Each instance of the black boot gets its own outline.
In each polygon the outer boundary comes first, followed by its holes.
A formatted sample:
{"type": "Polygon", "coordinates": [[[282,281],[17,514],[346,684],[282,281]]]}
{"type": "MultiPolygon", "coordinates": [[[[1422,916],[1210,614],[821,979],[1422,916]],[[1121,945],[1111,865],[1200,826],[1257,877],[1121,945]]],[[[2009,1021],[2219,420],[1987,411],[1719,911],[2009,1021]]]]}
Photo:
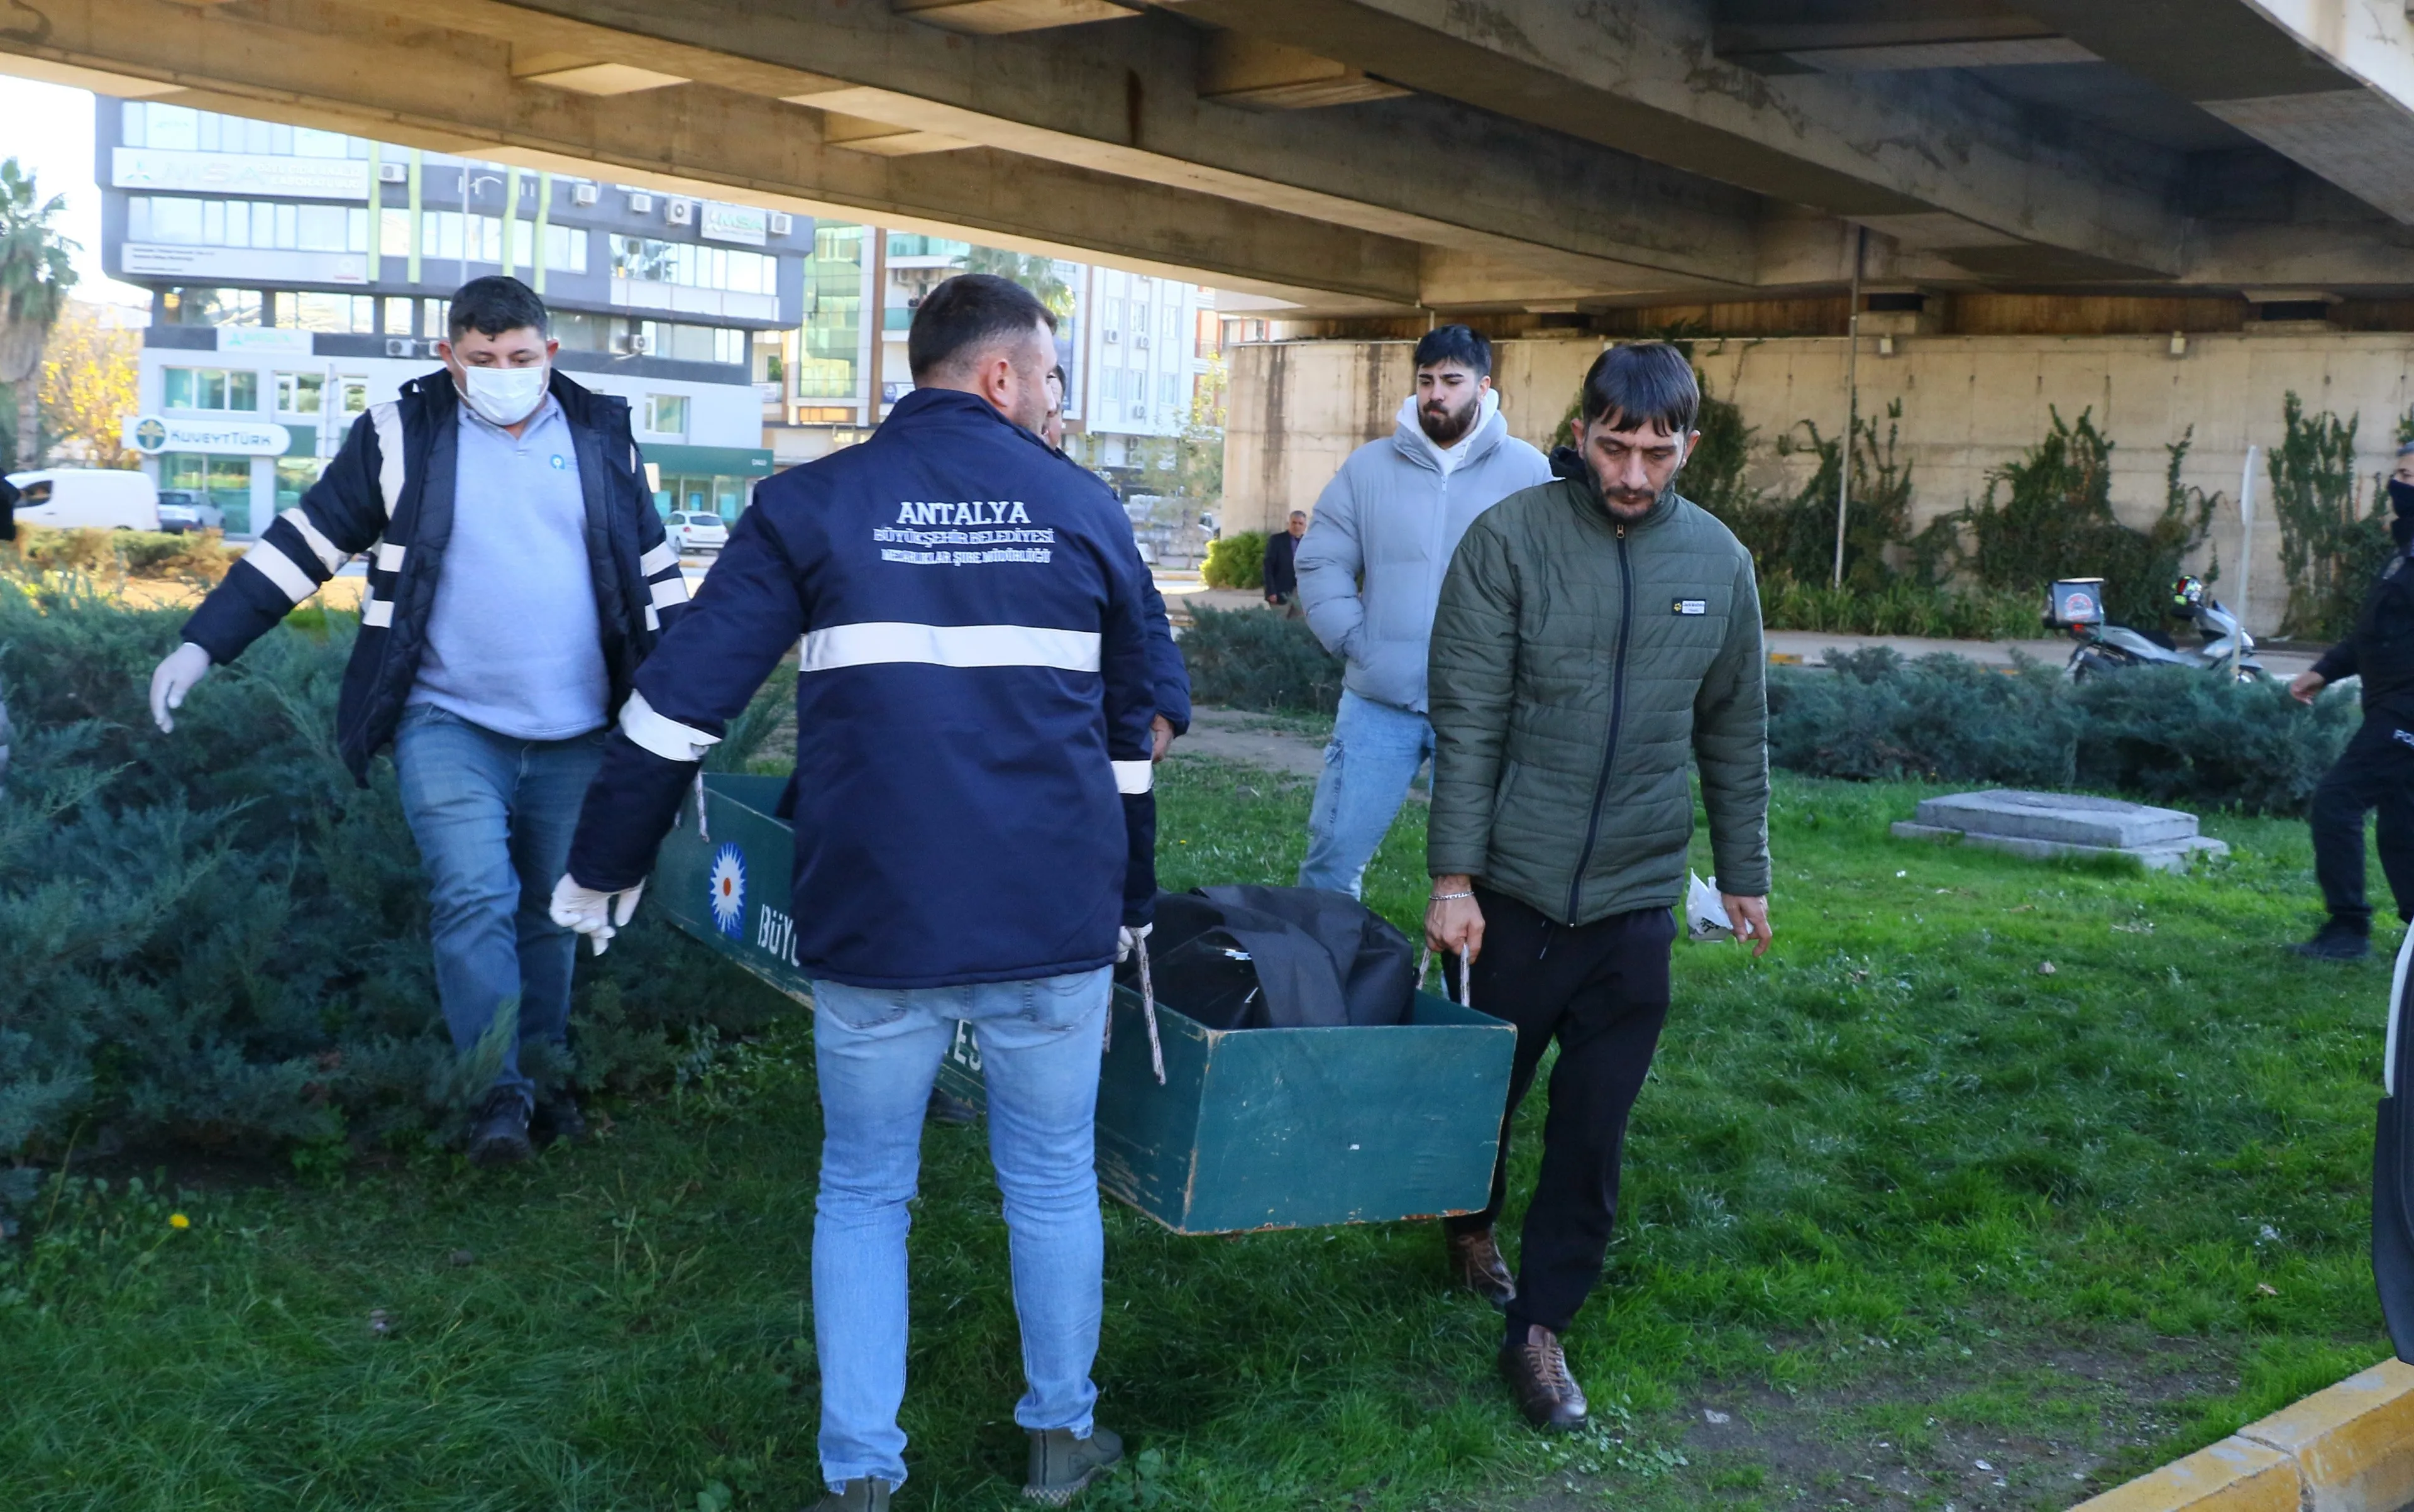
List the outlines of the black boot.
{"type": "Polygon", "coordinates": [[[529,1135],[529,1115],[528,1106],[516,1090],[499,1087],[488,1094],[473,1122],[467,1155],[473,1165],[496,1167],[529,1160],[534,1151],[529,1135]]]}
{"type": "Polygon", "coordinates": [[[2295,953],[2307,958],[2345,962],[2363,959],[2370,954],[2368,929],[2360,928],[2333,918],[2326,922],[2312,939],[2291,947],[2295,953]]]}

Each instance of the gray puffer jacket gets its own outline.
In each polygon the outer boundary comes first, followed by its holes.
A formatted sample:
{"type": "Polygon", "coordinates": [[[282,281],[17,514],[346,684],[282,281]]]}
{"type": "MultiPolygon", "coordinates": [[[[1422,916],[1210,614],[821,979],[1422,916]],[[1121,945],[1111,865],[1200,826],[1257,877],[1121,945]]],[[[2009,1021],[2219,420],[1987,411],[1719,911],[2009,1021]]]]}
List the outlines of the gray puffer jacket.
{"type": "Polygon", "coordinates": [[[1479,515],[1507,496],[1550,480],[1550,464],[1536,448],[1511,436],[1494,397],[1486,395],[1482,420],[1447,474],[1438,449],[1417,425],[1413,395],[1403,408],[1392,437],[1364,444],[1352,454],[1317,502],[1310,529],[1296,549],[1296,573],[1310,628],[1324,647],[1346,659],[1345,687],[1364,698],[1421,713],[1425,712],[1427,649],[1443,578],[1462,536],[1479,515]]]}

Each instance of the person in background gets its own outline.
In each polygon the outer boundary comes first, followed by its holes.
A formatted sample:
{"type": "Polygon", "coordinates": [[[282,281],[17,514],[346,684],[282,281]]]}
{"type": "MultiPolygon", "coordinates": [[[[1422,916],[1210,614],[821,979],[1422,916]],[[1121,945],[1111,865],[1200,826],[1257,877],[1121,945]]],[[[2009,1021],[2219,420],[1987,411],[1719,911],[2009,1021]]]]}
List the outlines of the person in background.
{"type": "Polygon", "coordinates": [[[1683,895],[1694,814],[1688,765],[1697,766],[1720,889],[1737,939],[1768,948],[1767,726],[1761,619],[1751,557],[1722,523],[1676,493],[1675,477],[1695,442],[1700,393],[1689,360],[1664,342],[1613,347],[1593,363],[1581,389],[1577,446],[1554,457],[1559,480],[1507,499],[1469,528],[1449,569],[1432,635],[1430,708],[1438,744],[1428,849],[1427,943],[1470,962],[1472,1003],[1517,1026],[1517,1042],[1490,1200],[1482,1213],[1444,1220],[1451,1274],[1504,1308],[1508,1326],[1498,1362],[1530,1423],[1548,1430],[1581,1427],[1589,1412],[1559,1341],[1599,1279],[1615,1221],[1624,1133],[1670,1003],[1673,906],[1683,895]],[[1511,1280],[1494,1244],[1513,1116],[1552,1041],[1557,1044],[1539,1179],[1523,1225],[1519,1272],[1511,1280]]]}
{"type": "Polygon", "coordinates": [[[2317,880],[2329,916],[2315,936],[2293,947],[2297,954],[2319,960],[2356,960],[2369,954],[2372,911],[2366,897],[2365,816],[2377,810],[2377,846],[2401,921],[2414,920],[2414,442],[2400,449],[2387,489],[2393,510],[2391,528],[2396,549],[2368,592],[2352,632],[2290,682],[2289,693],[2308,706],[2325,685],[2350,676],[2360,677],[2363,723],[2317,788],[2309,809],[2317,880]]]}
{"type": "Polygon", "coordinates": [[[626,921],[699,762],[791,649],[798,647],[794,956],[812,981],[814,1052],[824,1130],[811,1265],[827,1512],[885,1512],[906,1475],[907,1247],[925,1109],[943,1055],[966,1023],[979,1047],[1028,1389],[1014,1413],[1031,1438],[1026,1498],[1059,1506],[1122,1459],[1121,1441],[1094,1423],[1104,1255],[1093,1127],[1112,965],[1149,929],[1155,894],[1151,684],[1142,567],[1122,508],[1102,484],[1043,443],[1054,318],[1019,284],[975,273],[940,283],[916,309],[907,345],[915,384],[869,440],[760,484],[691,615],[640,673],[585,804],[553,917],[602,941],[626,921]]]}
{"type": "Polygon", "coordinates": [[[516,1004],[517,1031],[502,1038],[500,1069],[474,1115],[468,1154],[478,1164],[503,1164],[531,1154],[530,1129],[574,1140],[586,1131],[582,1113],[567,1087],[540,1095],[519,1062],[523,1045],[566,1042],[575,937],[548,916],[548,899],[610,720],[630,697],[636,671],[689,597],[633,438],[627,400],[589,391],[554,369],[548,311],[531,289],[507,276],[469,281],[453,297],[442,370],[403,384],[398,400],[371,406],[298,505],[281,512],[185,625],[182,645],[154,671],[151,711],[164,733],[193,687],[319,591],[352,555],[370,553],[360,631],[342,685],[335,731],[343,759],[365,787],[369,760],[391,742],[402,805],[429,881],[438,998],[458,1055],[477,1052],[507,1004],[516,1004]]]}
{"type": "Polygon", "coordinates": [[[1264,599],[1269,607],[1285,608],[1289,614],[1295,615],[1299,612],[1293,602],[1299,589],[1294,559],[1297,544],[1307,529],[1308,517],[1304,511],[1294,510],[1289,513],[1286,531],[1271,534],[1266,541],[1263,561],[1264,599]]]}
{"type": "Polygon", "coordinates": [[[1298,587],[1310,629],[1328,651],[1346,659],[1344,690],[1312,805],[1307,853],[1298,884],[1360,895],[1363,876],[1435,741],[1426,715],[1426,648],[1444,574],[1461,537],[1476,516],[1511,493],[1550,481],[1550,466],[1535,448],[1509,435],[1491,381],[1490,342],[1463,324],[1430,330],[1414,348],[1415,389],[1401,405],[1393,436],[1357,448],[1321,495],[1295,555],[1298,587]]]}

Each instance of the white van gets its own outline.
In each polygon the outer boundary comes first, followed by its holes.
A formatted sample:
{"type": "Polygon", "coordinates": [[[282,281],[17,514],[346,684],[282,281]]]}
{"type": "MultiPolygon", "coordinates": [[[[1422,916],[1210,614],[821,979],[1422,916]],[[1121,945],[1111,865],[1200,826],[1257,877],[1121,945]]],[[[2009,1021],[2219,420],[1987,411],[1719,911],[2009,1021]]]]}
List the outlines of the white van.
{"type": "Polygon", "coordinates": [[[156,484],[144,473],[133,471],[53,469],[10,474],[7,481],[22,491],[15,515],[20,523],[54,528],[97,528],[157,531],[160,524],[156,484]]]}

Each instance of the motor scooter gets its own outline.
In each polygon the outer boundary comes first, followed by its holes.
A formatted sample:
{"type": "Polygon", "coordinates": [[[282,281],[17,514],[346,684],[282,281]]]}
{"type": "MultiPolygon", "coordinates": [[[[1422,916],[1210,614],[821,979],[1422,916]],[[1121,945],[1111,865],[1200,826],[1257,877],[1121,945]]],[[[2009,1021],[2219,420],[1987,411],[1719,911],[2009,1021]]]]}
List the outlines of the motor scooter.
{"type": "Polygon", "coordinates": [[[2260,681],[2267,675],[2254,653],[2255,643],[2239,620],[2208,593],[2202,581],[2187,575],[2174,582],[2168,606],[2169,616],[2187,622],[2195,631],[2198,644],[2183,648],[2163,633],[2108,622],[2103,610],[2102,578],[2064,579],[2053,584],[2044,621],[2049,628],[2066,630],[2079,643],[2067,663],[2067,675],[2075,681],[2144,666],[2179,666],[2245,682],[2260,681]]]}

